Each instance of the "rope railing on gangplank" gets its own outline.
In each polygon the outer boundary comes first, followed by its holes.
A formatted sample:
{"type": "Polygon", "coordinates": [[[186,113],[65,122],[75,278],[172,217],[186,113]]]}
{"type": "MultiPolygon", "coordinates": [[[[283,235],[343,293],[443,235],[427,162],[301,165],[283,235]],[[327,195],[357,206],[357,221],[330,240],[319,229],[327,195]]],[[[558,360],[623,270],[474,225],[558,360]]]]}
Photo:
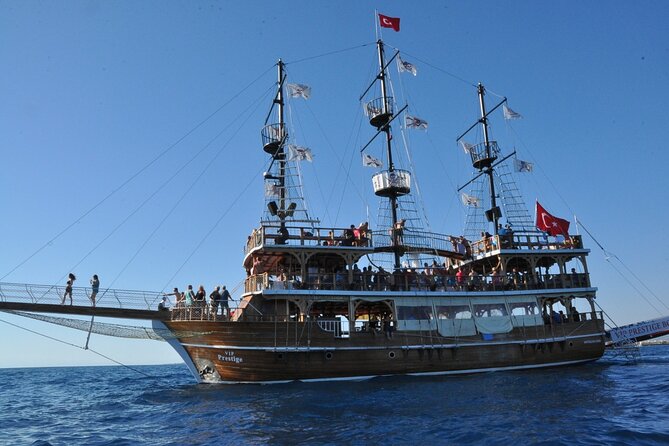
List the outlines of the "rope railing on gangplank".
{"type": "Polygon", "coordinates": [[[38,306],[51,305],[58,306],[95,307],[99,309],[106,308],[128,310],[156,310],[163,296],[162,292],[101,288],[94,296],[92,287],[72,287],[71,297],[66,292],[66,285],[44,285],[38,284],[0,283],[0,304],[5,303],[25,304],[27,309],[31,305],[38,306]]]}

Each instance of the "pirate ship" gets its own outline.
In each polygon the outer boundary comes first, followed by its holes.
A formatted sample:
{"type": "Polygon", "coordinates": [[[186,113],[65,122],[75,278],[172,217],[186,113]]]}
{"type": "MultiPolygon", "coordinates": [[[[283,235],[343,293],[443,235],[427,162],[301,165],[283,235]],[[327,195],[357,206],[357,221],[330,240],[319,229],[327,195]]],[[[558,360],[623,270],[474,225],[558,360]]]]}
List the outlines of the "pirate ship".
{"type": "Polygon", "coordinates": [[[282,61],[278,62],[277,90],[268,120],[262,130],[262,148],[272,164],[265,174],[265,210],[259,226],[252,231],[245,246],[243,265],[247,272],[242,301],[230,320],[212,320],[191,309],[174,308],[169,318],[155,323],[175,333],[186,332],[192,334],[174,342],[198,377],[206,381],[243,382],[350,379],[399,374],[433,375],[555,366],[593,361],[604,352],[604,322],[594,303],[596,289],[590,285],[586,259],[588,252],[578,235],[550,236],[519,220],[519,206],[512,200],[498,204],[499,167],[506,160],[496,142],[488,137],[488,118],[502,103],[486,111],[484,86],[478,85],[481,118],[475,125],[483,129],[483,142],[466,146],[477,176],[486,182],[491,206],[484,213],[489,230],[474,238],[453,237],[423,230],[412,219],[404,199],[412,194],[412,172],[395,166],[391,129],[403,116],[387,89],[388,67],[398,54],[386,61],[383,41],[377,41],[378,73],[363,97],[372,90],[381,94],[363,104],[371,125],[384,144],[386,166],[372,176],[373,193],[386,203],[387,220],[376,229],[365,224],[346,228],[324,226],[309,216],[302,204],[300,179],[293,165],[310,153],[291,144],[284,117],[286,78],[282,61]],[[507,222],[517,222],[510,231],[502,228],[503,206],[507,222]]]}
{"type": "MultiPolygon", "coordinates": [[[[371,156],[366,159],[379,170],[370,179],[382,213],[374,228],[366,223],[352,227],[331,227],[310,216],[302,198],[302,185],[296,164],[311,154],[293,145],[284,116],[287,82],[283,61],[277,63],[277,88],[267,120],[261,131],[262,148],[271,166],[263,175],[265,190],[264,209],[259,226],[251,231],[244,248],[243,266],[247,273],[239,305],[231,315],[219,315],[204,304],[180,305],[161,311],[150,310],[159,295],[109,289],[118,305],[57,307],[59,313],[152,319],[155,332],[175,348],[198,380],[206,382],[272,382],[351,379],[400,374],[437,375],[559,366],[597,360],[605,350],[604,316],[595,307],[596,288],[591,285],[586,258],[590,250],[583,247],[581,237],[564,232],[552,235],[537,230],[509,177],[508,158],[489,134],[488,120],[506,100],[487,110],[483,85],[477,87],[481,118],[460,137],[475,172],[466,196],[471,210],[463,238],[424,230],[411,205],[413,172],[398,166],[391,130],[402,122],[420,127],[427,124],[398,108],[388,89],[389,66],[396,58],[404,69],[412,69],[395,54],[387,61],[383,41],[377,41],[378,72],[362,97],[365,111],[376,142],[382,142],[385,164],[371,156]],[[474,128],[482,130],[482,142],[466,144],[464,138],[474,128]]],[[[45,296],[63,294],[56,287],[40,290],[30,289],[30,307],[4,298],[0,307],[11,310],[54,311],[45,296]]],[[[25,295],[19,285],[4,284],[4,296],[25,295]]],[[[305,95],[304,86],[291,84],[292,92],[305,95]]]]}

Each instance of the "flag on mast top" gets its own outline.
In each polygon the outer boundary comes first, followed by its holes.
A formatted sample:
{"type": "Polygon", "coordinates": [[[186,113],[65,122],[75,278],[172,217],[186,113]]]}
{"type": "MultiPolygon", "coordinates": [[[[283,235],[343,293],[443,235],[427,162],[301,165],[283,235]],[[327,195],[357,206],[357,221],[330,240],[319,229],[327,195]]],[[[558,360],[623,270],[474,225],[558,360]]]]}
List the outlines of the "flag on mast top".
{"type": "Polygon", "coordinates": [[[399,32],[400,30],[400,18],[390,17],[379,13],[378,15],[379,19],[380,26],[383,27],[388,28],[392,28],[394,31],[399,32]]]}

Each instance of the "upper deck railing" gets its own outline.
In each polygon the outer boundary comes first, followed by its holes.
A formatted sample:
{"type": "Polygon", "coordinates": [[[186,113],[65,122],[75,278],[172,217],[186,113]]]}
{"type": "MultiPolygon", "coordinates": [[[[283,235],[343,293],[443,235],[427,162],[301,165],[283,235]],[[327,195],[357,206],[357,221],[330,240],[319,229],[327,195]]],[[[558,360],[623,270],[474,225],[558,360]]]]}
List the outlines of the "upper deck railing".
{"type": "Polygon", "coordinates": [[[256,228],[248,238],[244,252],[248,253],[256,248],[264,246],[312,246],[357,247],[373,248],[378,251],[389,250],[398,245],[406,252],[416,251],[431,252],[437,255],[451,255],[457,258],[476,258],[500,249],[529,250],[550,250],[583,249],[582,239],[580,235],[554,237],[539,233],[517,233],[485,237],[479,240],[471,241],[449,235],[422,231],[416,231],[405,228],[400,231],[372,231],[365,228],[333,228],[286,226],[282,229],[279,225],[273,224],[256,228]]]}
{"type": "Polygon", "coordinates": [[[244,252],[247,253],[258,247],[279,245],[284,246],[325,246],[372,247],[372,232],[364,229],[355,228],[358,234],[353,236],[347,235],[347,231],[351,231],[351,228],[322,228],[291,226],[285,226],[283,230],[276,224],[266,224],[256,229],[248,237],[244,252]]]}
{"type": "Polygon", "coordinates": [[[391,247],[395,245],[402,246],[406,251],[417,250],[426,252],[443,253],[447,252],[458,253],[456,243],[454,243],[455,237],[448,235],[423,231],[416,231],[405,228],[400,231],[374,231],[375,248],[391,247]]]}
{"type": "Polygon", "coordinates": [[[444,268],[415,268],[398,270],[392,273],[384,270],[368,272],[354,272],[349,276],[348,271],[330,272],[309,272],[305,281],[297,274],[285,274],[285,281],[268,273],[248,276],[245,283],[245,292],[249,293],[267,290],[315,290],[338,291],[426,291],[439,292],[532,290],[555,289],[586,288],[590,286],[588,273],[552,274],[526,274],[512,273],[506,274],[496,273],[464,275],[449,274],[444,268]]]}
{"type": "Polygon", "coordinates": [[[487,237],[481,239],[470,243],[471,249],[471,255],[475,258],[500,249],[529,250],[547,250],[582,249],[583,247],[581,235],[573,235],[568,237],[560,236],[556,237],[538,233],[514,233],[510,235],[502,235],[487,237]]]}

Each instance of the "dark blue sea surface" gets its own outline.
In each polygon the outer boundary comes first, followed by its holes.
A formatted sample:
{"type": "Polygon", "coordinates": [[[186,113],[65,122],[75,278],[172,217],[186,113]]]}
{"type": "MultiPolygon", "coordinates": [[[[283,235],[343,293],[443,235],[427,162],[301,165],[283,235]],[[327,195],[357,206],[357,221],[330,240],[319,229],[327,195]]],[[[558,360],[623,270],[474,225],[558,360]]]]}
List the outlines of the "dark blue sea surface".
{"type": "Polygon", "coordinates": [[[663,445],[669,444],[669,346],[642,347],[642,360],[635,364],[609,354],[593,364],[561,368],[442,377],[403,377],[379,378],[361,382],[299,383],[272,385],[217,385],[195,384],[184,365],[148,366],[135,367],[149,377],[124,367],[89,367],[18,369],[0,369],[0,445],[150,445],[343,444],[416,445],[466,444],[663,445]]]}

